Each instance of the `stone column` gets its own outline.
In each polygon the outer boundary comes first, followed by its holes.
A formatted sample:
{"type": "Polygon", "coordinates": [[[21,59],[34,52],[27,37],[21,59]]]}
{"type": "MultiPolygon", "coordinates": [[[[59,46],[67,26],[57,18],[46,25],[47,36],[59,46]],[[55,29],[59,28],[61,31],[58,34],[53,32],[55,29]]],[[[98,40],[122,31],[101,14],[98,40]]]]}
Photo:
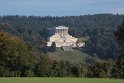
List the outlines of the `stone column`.
{"type": "Polygon", "coordinates": [[[61,32],[62,34],[62,30],[61,28],[61,32]]]}
{"type": "Polygon", "coordinates": [[[68,29],[66,29],[66,34],[68,34],[68,29]]]}
{"type": "Polygon", "coordinates": [[[59,28],[59,33],[61,33],[61,30],[59,28]]]}
{"type": "Polygon", "coordinates": [[[56,33],[58,33],[58,29],[56,29],[56,33]]]}
{"type": "Polygon", "coordinates": [[[60,30],[58,28],[58,33],[60,33],[60,30]]]}
{"type": "Polygon", "coordinates": [[[61,29],[59,29],[59,33],[61,33],[61,29]]]}
{"type": "Polygon", "coordinates": [[[68,29],[65,29],[65,33],[66,35],[66,30],[68,29]]]}
{"type": "Polygon", "coordinates": [[[63,35],[64,33],[64,28],[63,30],[63,35]]]}

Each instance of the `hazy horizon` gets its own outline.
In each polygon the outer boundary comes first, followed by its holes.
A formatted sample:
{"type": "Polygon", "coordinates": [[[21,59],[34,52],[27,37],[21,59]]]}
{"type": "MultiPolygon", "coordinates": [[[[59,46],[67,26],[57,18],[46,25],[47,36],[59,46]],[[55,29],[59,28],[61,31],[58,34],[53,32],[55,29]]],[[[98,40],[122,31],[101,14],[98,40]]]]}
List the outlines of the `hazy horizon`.
{"type": "Polygon", "coordinates": [[[74,16],[85,15],[92,14],[90,15],[97,14],[104,14],[108,13],[113,14],[124,14],[124,0],[100,0],[102,1],[98,0],[20,0],[22,1],[14,0],[3,0],[3,1],[1,0],[0,3],[0,15],[19,15],[24,16],[22,15],[29,16],[31,15],[36,16],[74,16]]]}

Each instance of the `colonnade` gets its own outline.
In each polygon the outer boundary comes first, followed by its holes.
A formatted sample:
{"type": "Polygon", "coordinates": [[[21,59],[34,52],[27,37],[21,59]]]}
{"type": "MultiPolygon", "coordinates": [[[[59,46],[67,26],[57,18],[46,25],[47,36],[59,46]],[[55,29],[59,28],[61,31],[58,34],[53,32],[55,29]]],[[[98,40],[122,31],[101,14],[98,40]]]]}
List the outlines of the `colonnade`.
{"type": "Polygon", "coordinates": [[[56,29],[56,33],[63,34],[68,34],[68,29],[56,29]]]}

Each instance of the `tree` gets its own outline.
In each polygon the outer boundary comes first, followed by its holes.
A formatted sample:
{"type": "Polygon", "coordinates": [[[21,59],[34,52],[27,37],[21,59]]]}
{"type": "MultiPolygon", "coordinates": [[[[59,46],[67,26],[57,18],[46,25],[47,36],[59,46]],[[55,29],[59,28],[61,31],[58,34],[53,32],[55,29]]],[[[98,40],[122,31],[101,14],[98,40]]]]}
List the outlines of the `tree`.
{"type": "Polygon", "coordinates": [[[40,61],[35,65],[35,71],[34,69],[36,76],[41,77],[42,76],[43,77],[47,77],[51,76],[51,72],[50,71],[52,70],[50,70],[52,66],[52,62],[51,61],[47,55],[43,55],[40,57],[40,61]]]}
{"type": "Polygon", "coordinates": [[[117,59],[116,63],[112,71],[112,76],[116,77],[117,78],[124,78],[124,21],[122,25],[118,27],[118,29],[116,33],[117,39],[120,46],[119,55],[117,59]]]}
{"type": "Polygon", "coordinates": [[[50,52],[55,52],[56,50],[56,45],[54,41],[49,49],[50,52]]]}
{"type": "Polygon", "coordinates": [[[7,34],[3,32],[0,32],[0,76],[24,76],[22,77],[27,76],[27,73],[25,72],[29,71],[30,68],[30,74],[31,72],[32,66],[30,62],[29,61],[29,57],[30,59],[28,52],[29,54],[29,52],[25,43],[26,42],[24,42],[19,38],[16,36],[12,36],[12,35],[10,36],[7,34]]]}

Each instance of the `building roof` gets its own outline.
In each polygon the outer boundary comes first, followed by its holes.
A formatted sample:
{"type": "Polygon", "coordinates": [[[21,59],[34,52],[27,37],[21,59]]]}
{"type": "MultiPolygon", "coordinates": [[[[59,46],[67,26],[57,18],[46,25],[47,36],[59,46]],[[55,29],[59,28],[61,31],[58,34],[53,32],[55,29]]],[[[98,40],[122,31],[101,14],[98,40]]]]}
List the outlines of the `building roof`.
{"type": "Polygon", "coordinates": [[[69,28],[62,25],[54,28],[57,29],[67,29],[69,28]]]}

